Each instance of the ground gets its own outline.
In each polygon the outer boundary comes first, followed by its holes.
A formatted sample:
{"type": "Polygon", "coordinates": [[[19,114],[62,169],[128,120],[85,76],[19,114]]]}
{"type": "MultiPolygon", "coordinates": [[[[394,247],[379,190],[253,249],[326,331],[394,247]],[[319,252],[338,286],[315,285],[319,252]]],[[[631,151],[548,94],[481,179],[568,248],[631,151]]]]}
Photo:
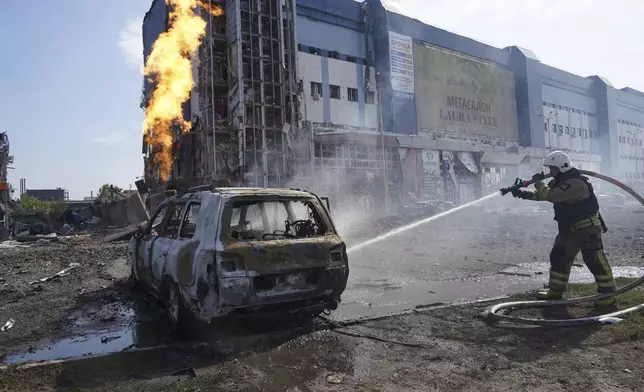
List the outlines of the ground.
{"type": "Polygon", "coordinates": [[[58,241],[42,240],[35,243],[19,243],[10,248],[6,242],[0,250],[0,294],[3,300],[0,306],[0,326],[12,318],[14,327],[0,334],[0,356],[15,351],[32,349],[42,344],[43,339],[54,340],[58,337],[69,336],[71,330],[82,330],[85,323],[101,324],[108,328],[116,315],[126,307],[130,299],[126,284],[130,269],[126,261],[126,249],[124,244],[102,244],[101,235],[66,237],[58,241]],[[74,265],[78,265],[62,276],[43,282],[31,283],[49,277],[74,265]]]}
{"type": "MultiPolygon", "coordinates": [[[[116,355],[22,370],[11,369],[0,375],[0,390],[15,391],[85,390],[98,391],[396,391],[607,391],[639,391],[644,368],[641,358],[644,345],[639,339],[644,327],[644,317],[637,315],[618,325],[560,329],[520,328],[488,325],[477,317],[488,304],[473,304],[424,311],[372,321],[333,331],[322,329],[311,333],[303,329],[288,329],[273,333],[271,339],[258,339],[241,350],[171,349],[120,353],[116,355]],[[369,335],[398,342],[384,342],[363,337],[369,335]],[[419,346],[411,347],[399,343],[419,346]]],[[[644,293],[640,291],[622,298],[617,306],[624,307],[644,301],[644,293]]],[[[579,306],[569,310],[576,315],[592,312],[591,308],[579,306]]],[[[589,294],[594,289],[591,285],[575,287],[577,293],[589,294]]]]}
{"type": "MultiPolygon", "coordinates": [[[[489,326],[476,318],[485,306],[473,304],[427,310],[438,304],[518,293],[538,288],[547,280],[547,255],[556,231],[550,210],[542,210],[534,203],[517,201],[507,197],[465,209],[349,253],[351,277],[341,306],[330,318],[352,322],[363,317],[380,317],[351,328],[390,339],[423,344],[411,347],[332,332],[324,322],[305,323],[297,321],[277,326],[230,323],[213,327],[216,333],[205,338],[205,348],[186,341],[181,346],[164,332],[158,315],[129,291],[125,243],[103,244],[99,236],[62,239],[63,243],[37,243],[28,248],[0,249],[0,293],[9,300],[0,303],[0,325],[14,318],[14,327],[0,334],[0,353],[9,364],[111,352],[117,354],[24,370],[12,366],[0,376],[0,390],[191,390],[266,390],[270,391],[357,390],[500,390],[635,390],[644,370],[641,360],[640,324],[546,330],[509,329],[489,326]],[[80,264],[66,275],[37,285],[29,283],[68,268],[72,262],[80,264]]],[[[605,237],[608,255],[618,275],[640,276],[644,265],[644,231],[641,206],[602,209],[610,231],[605,237]]],[[[350,247],[405,222],[402,217],[357,224],[351,214],[338,212],[335,217],[350,247]]],[[[579,274],[585,270],[579,259],[575,272],[581,281],[589,279],[579,274]]],[[[577,289],[592,292],[592,286],[577,289]]]]}

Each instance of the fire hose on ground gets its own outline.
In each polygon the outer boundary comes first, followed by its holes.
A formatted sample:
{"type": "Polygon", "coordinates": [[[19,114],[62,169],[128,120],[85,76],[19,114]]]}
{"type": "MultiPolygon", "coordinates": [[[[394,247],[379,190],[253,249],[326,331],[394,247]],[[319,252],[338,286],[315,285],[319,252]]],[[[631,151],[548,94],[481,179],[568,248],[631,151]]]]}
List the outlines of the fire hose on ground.
{"type": "MultiPolygon", "coordinates": [[[[601,315],[569,319],[558,319],[554,320],[531,318],[501,314],[505,310],[514,310],[530,308],[538,308],[571,305],[599,300],[616,296],[631,290],[644,283],[644,275],[638,279],[620,288],[613,292],[584,297],[561,300],[550,300],[520,301],[497,304],[486,309],[482,315],[485,320],[492,322],[508,322],[518,324],[555,327],[574,326],[609,322],[627,314],[644,310],[644,303],[627,309],[601,315]]],[[[610,177],[587,170],[578,170],[581,174],[597,178],[610,183],[622,189],[632,196],[644,206],[644,198],[638,194],[630,187],[610,177]]],[[[532,181],[523,181],[518,178],[513,186],[500,190],[503,195],[530,185],[532,181]]]]}

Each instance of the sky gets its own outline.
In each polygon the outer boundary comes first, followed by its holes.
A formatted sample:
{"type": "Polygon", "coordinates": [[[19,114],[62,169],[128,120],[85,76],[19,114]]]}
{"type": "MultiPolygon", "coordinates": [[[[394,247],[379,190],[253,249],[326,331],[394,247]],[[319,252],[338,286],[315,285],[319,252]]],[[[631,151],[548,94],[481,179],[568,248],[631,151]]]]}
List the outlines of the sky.
{"type": "MultiPolygon", "coordinates": [[[[141,148],[143,111],[139,107],[142,83],[142,58],[141,21],[152,0],[49,0],[39,2],[38,8],[25,1],[3,1],[0,24],[0,130],[8,132],[15,169],[9,171],[9,180],[17,189],[21,178],[26,178],[28,189],[65,187],[72,199],[84,198],[107,182],[129,190],[143,171],[141,148]]],[[[644,46],[639,42],[644,35],[644,26],[639,19],[644,13],[644,0],[385,0],[392,11],[418,18],[424,22],[501,48],[516,45],[530,49],[545,63],[582,76],[598,74],[608,79],[618,88],[627,86],[644,91],[644,79],[641,68],[644,63],[644,46]]]]}

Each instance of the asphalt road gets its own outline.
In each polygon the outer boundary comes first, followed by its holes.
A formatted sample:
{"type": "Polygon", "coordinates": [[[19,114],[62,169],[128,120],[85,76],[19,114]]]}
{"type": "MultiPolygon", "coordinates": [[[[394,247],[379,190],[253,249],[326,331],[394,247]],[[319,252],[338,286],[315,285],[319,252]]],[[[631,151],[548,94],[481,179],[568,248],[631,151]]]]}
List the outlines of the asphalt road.
{"type": "MultiPolygon", "coordinates": [[[[333,315],[338,319],[344,320],[370,316],[379,316],[439,303],[466,301],[507,295],[543,287],[548,278],[548,255],[556,234],[556,227],[550,206],[533,202],[497,197],[481,204],[466,208],[353,252],[349,254],[351,270],[349,284],[343,298],[343,304],[333,315]]],[[[616,276],[639,276],[644,265],[644,208],[638,206],[622,207],[617,208],[603,207],[603,214],[610,231],[605,236],[605,245],[616,276]]],[[[350,247],[370,238],[354,229],[357,225],[344,223],[345,217],[336,216],[350,247]]],[[[570,281],[579,282],[592,280],[579,256],[570,281]]]]}

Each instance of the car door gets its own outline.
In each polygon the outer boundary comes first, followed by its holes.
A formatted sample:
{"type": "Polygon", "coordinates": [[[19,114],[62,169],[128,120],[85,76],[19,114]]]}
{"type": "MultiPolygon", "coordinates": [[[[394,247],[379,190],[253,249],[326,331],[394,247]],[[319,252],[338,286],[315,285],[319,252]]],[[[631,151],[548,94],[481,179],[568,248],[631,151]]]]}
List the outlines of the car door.
{"type": "Polygon", "coordinates": [[[165,226],[165,222],[170,208],[170,205],[166,203],[159,206],[151,218],[149,223],[141,237],[136,243],[136,256],[135,260],[136,262],[137,278],[141,281],[147,283],[151,283],[152,250],[155,243],[159,237],[159,231],[165,226]]]}
{"type": "Polygon", "coordinates": [[[150,260],[150,282],[154,287],[159,287],[162,281],[166,269],[167,259],[170,250],[172,246],[177,240],[181,223],[182,212],[186,202],[179,201],[169,203],[167,214],[167,218],[162,223],[158,230],[158,237],[151,243],[150,260]]]}
{"type": "Polygon", "coordinates": [[[191,201],[188,204],[183,215],[182,222],[179,232],[178,238],[172,245],[168,254],[176,259],[176,264],[167,265],[175,270],[178,285],[191,286],[194,284],[195,275],[195,268],[200,267],[195,265],[196,251],[200,244],[200,238],[195,236],[201,205],[199,201],[191,201]]]}

